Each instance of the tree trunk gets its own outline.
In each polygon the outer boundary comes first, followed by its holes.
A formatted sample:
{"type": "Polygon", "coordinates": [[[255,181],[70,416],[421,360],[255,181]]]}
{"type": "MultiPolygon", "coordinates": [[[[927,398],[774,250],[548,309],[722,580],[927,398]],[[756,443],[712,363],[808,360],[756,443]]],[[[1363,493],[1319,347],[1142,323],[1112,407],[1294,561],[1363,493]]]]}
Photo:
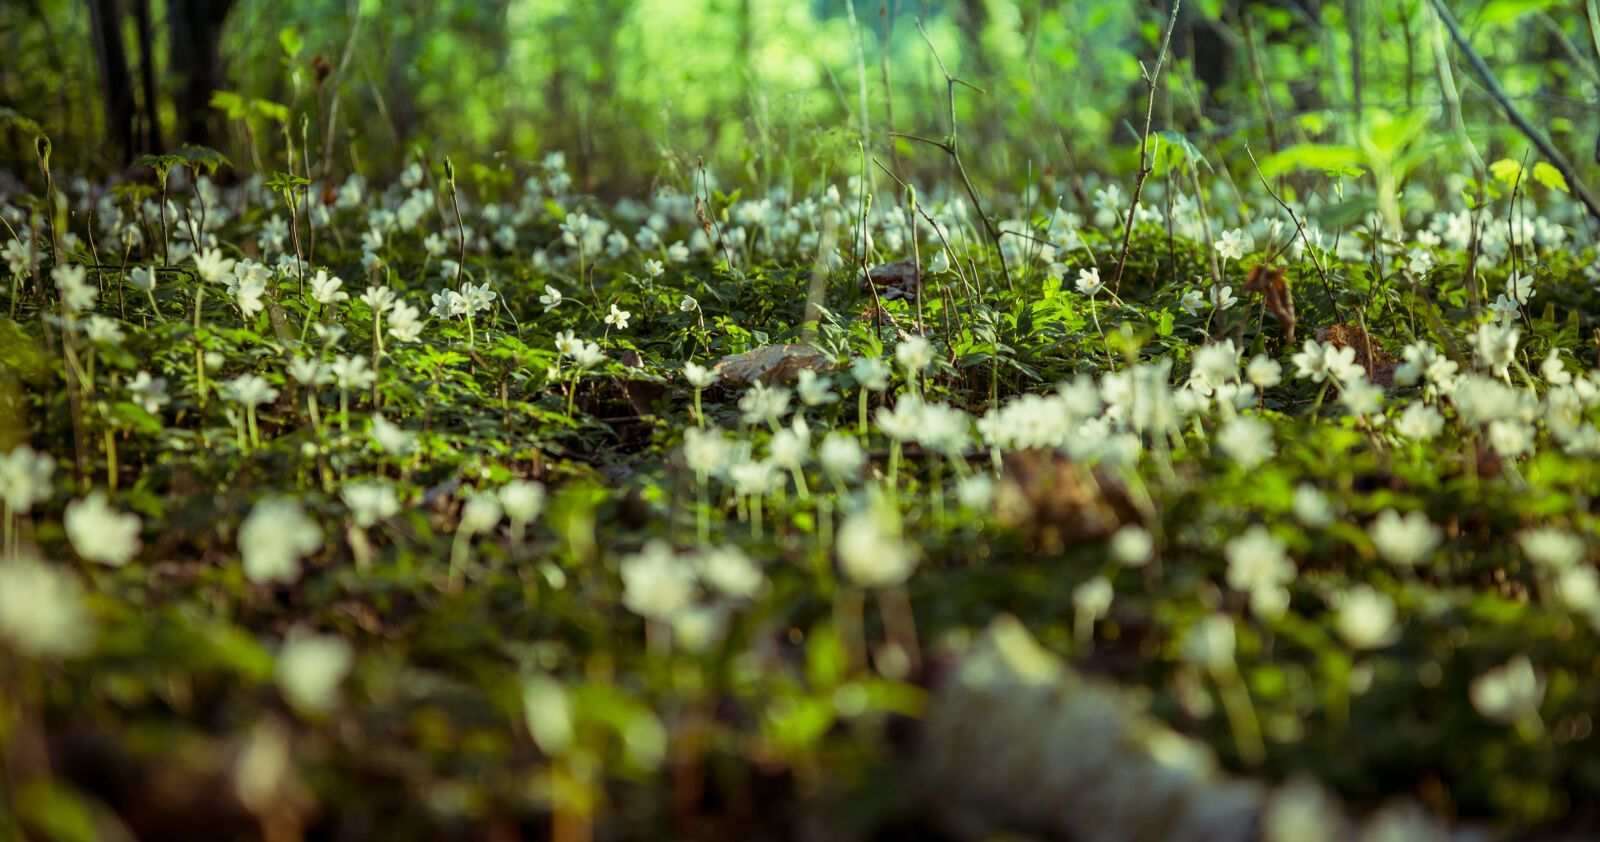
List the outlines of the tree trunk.
{"type": "Polygon", "coordinates": [[[155,82],[153,35],[149,0],[134,0],[133,7],[138,40],[140,82],[143,92],[143,134],[140,144],[140,151],[156,154],[162,151],[159,115],[159,92],[155,82]]]}
{"type": "Polygon", "coordinates": [[[122,35],[122,10],[118,0],[88,0],[91,33],[100,77],[101,104],[110,151],[120,165],[131,160],[135,145],[134,127],[135,107],[133,81],[129,71],[122,35]]]}
{"type": "Polygon", "coordinates": [[[219,48],[223,25],[236,0],[170,0],[168,8],[171,48],[170,72],[179,78],[174,103],[177,112],[179,137],[182,142],[212,146],[214,121],[209,104],[213,93],[225,84],[219,48]]]}

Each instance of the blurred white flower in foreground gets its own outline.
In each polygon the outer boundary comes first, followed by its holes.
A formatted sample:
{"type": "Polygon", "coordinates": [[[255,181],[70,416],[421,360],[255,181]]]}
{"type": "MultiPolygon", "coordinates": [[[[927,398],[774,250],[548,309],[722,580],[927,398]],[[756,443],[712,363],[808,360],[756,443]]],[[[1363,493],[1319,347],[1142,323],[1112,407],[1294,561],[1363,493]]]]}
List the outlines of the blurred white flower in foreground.
{"type": "Polygon", "coordinates": [[[695,578],[693,570],[682,560],[678,559],[669,545],[658,539],[651,539],[638,553],[621,560],[620,571],[624,589],[623,602],[628,609],[644,617],[660,621],[668,621],[689,606],[695,595],[695,578]]]}
{"type": "Polygon", "coordinates": [[[81,558],[114,567],[122,567],[139,551],[141,519],[136,515],[120,513],[108,505],[104,491],[95,490],[86,497],[68,504],[64,514],[64,526],[71,544],[81,558]]]}
{"type": "Polygon", "coordinates": [[[892,523],[893,515],[882,504],[869,504],[857,508],[848,514],[837,533],[837,548],[840,565],[847,577],[859,587],[883,587],[901,584],[907,579],[916,565],[917,558],[914,549],[900,537],[897,523],[892,523]]]}
{"type": "Polygon", "coordinates": [[[1472,704],[1479,713],[1489,719],[1505,724],[1512,724],[1538,716],[1538,708],[1545,693],[1545,680],[1536,673],[1528,656],[1518,654],[1504,665],[1490,670],[1474,679],[1468,689],[1472,704]]]}
{"type": "Polygon", "coordinates": [[[1369,534],[1379,553],[1392,564],[1404,567],[1411,567],[1428,560],[1442,541],[1442,531],[1421,512],[1412,512],[1402,518],[1394,509],[1385,509],[1369,528],[1369,534]]]}
{"type": "Polygon", "coordinates": [[[13,557],[0,560],[0,642],[22,656],[33,658],[58,658],[86,653],[94,643],[95,623],[85,604],[83,592],[77,579],[68,572],[27,557],[13,557]]]}
{"type": "Polygon", "coordinates": [[[1398,639],[1397,610],[1394,602],[1388,595],[1365,583],[1354,587],[1342,595],[1337,606],[1338,610],[1336,626],[1339,633],[1350,646],[1359,649],[1380,648],[1391,644],[1398,639]]]}
{"type": "Polygon", "coordinates": [[[242,555],[245,575],[252,583],[293,582],[300,576],[300,558],[322,547],[323,533],[306,515],[297,501],[281,498],[269,498],[258,502],[239,529],[238,545],[242,555]]]}
{"type": "Polygon", "coordinates": [[[286,699],[299,710],[312,713],[325,713],[337,707],[340,701],[339,690],[353,663],[353,652],[349,643],[340,636],[317,634],[300,627],[290,630],[277,655],[275,678],[286,699]]]}

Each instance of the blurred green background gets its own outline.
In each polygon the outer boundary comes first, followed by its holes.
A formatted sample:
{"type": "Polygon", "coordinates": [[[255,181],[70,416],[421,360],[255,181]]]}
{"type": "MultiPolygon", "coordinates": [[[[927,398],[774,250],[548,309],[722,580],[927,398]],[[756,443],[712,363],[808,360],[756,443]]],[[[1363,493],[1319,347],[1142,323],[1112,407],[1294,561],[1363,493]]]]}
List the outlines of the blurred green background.
{"type": "MultiPolygon", "coordinates": [[[[687,179],[700,158],[728,185],[801,186],[824,174],[858,171],[858,138],[886,165],[934,182],[949,175],[944,155],[932,146],[888,137],[891,129],[937,139],[949,134],[948,92],[934,55],[982,92],[957,88],[955,114],[968,167],[990,187],[1018,188],[1030,179],[1085,201],[1083,173],[1127,174],[1135,168],[1145,92],[1140,72],[1155,56],[1171,0],[1075,0],[1068,2],[845,0],[764,3],[757,0],[486,0],[402,4],[347,0],[6,0],[0,9],[0,103],[45,125],[56,141],[58,167],[93,174],[119,171],[140,153],[167,151],[185,140],[216,146],[248,169],[283,169],[285,136],[310,147],[313,175],[390,177],[419,152],[515,170],[551,151],[562,150],[581,190],[617,196],[687,179]],[[206,107],[218,89],[238,94],[255,126],[206,107]]],[[[1485,159],[1520,154],[1525,145],[1483,90],[1424,0],[1188,0],[1183,6],[1154,119],[1155,128],[1184,131],[1211,160],[1237,165],[1241,137],[1268,151],[1302,141],[1347,142],[1371,113],[1424,116],[1429,133],[1452,137],[1453,123],[1440,80],[1446,71],[1460,93],[1462,120],[1485,159]]],[[[1596,172],[1597,35],[1592,0],[1467,0],[1449,5],[1518,105],[1587,174],[1596,172]]],[[[27,137],[13,129],[0,145],[6,167],[20,179],[36,172],[27,137]]]]}

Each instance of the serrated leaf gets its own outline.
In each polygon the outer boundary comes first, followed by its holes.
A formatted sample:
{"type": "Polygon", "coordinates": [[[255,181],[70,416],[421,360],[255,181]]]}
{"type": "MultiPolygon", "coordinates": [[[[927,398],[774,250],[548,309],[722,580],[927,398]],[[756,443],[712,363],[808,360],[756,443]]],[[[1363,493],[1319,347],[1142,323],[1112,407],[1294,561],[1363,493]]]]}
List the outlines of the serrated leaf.
{"type": "Polygon", "coordinates": [[[1533,180],[1550,189],[1558,190],[1563,193],[1571,193],[1563,174],[1549,163],[1539,162],[1534,165],[1532,175],[1533,180]]]}
{"type": "Polygon", "coordinates": [[[1490,164],[1489,169],[1492,176],[1497,180],[1510,184],[1519,180],[1523,169],[1517,161],[1503,158],[1490,164]]]}

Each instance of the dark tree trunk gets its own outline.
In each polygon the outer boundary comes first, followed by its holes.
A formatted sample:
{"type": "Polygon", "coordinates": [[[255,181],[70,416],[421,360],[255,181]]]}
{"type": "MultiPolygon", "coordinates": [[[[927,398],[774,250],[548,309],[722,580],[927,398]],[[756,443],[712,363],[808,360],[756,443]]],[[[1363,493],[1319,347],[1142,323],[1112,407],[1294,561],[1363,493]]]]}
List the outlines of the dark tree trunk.
{"type": "Polygon", "coordinates": [[[171,46],[171,73],[179,79],[174,101],[181,141],[202,145],[213,145],[213,118],[209,104],[213,93],[225,85],[219,47],[223,25],[236,0],[169,0],[168,11],[171,46]]]}
{"type": "Polygon", "coordinates": [[[159,93],[155,81],[153,35],[149,0],[134,0],[133,7],[138,40],[140,82],[143,92],[143,130],[140,151],[154,154],[162,151],[159,117],[159,93]]]}
{"type": "Polygon", "coordinates": [[[122,34],[122,10],[118,0],[88,0],[91,31],[100,78],[101,103],[110,152],[119,164],[130,161],[136,145],[134,131],[135,106],[133,80],[130,74],[122,34]]]}

